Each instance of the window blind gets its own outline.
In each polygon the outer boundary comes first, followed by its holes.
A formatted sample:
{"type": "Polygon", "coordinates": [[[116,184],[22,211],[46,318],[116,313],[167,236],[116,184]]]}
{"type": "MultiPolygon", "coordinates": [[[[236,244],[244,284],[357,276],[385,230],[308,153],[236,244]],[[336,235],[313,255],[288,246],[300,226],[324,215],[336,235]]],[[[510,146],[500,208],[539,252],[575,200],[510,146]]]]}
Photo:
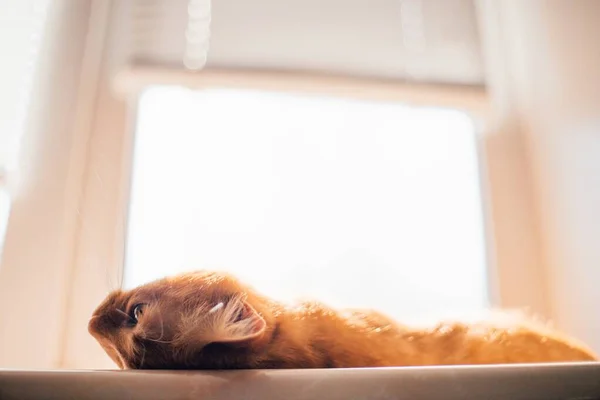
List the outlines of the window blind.
{"type": "Polygon", "coordinates": [[[128,25],[129,61],[135,64],[175,68],[198,67],[203,65],[202,53],[208,50],[207,66],[215,67],[290,70],[327,73],[434,83],[481,85],[484,79],[474,5],[472,0],[259,0],[250,1],[224,0],[213,1],[211,8],[208,0],[130,0],[119,4],[128,11],[120,23],[128,25]]]}

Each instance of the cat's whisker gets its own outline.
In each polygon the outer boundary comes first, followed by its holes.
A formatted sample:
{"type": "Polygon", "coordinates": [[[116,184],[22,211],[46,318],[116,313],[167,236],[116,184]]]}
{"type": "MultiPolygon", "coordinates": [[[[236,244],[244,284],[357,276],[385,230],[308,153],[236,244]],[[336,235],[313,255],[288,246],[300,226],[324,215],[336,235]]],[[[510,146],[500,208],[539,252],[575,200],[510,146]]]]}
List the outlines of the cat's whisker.
{"type": "Polygon", "coordinates": [[[143,350],[142,357],[139,368],[141,369],[143,366],[145,360],[146,352],[146,347],[142,342],[141,345],[143,350]]]}
{"type": "Polygon", "coordinates": [[[115,309],[117,312],[127,317],[131,317],[128,314],[121,310],[117,308],[118,309],[115,309]]]}
{"type": "Polygon", "coordinates": [[[121,290],[123,290],[124,278],[124,263],[119,267],[118,272],[118,288],[121,290]]]}
{"type": "Polygon", "coordinates": [[[150,342],[160,343],[165,344],[171,344],[174,342],[172,341],[167,341],[145,337],[144,339],[150,342]]]}
{"type": "Polygon", "coordinates": [[[105,278],[107,287],[109,290],[109,292],[113,291],[115,289],[110,274],[109,270],[106,266],[104,269],[105,274],[105,278]]]}
{"type": "Polygon", "coordinates": [[[139,334],[141,339],[142,339],[149,342],[167,344],[172,344],[174,341],[161,340],[163,335],[161,332],[161,336],[157,339],[154,339],[148,336],[145,331],[142,330],[141,334],[140,332],[139,334]]]}
{"type": "Polygon", "coordinates": [[[115,310],[120,314],[124,316],[130,321],[135,321],[135,319],[133,318],[128,314],[122,310],[121,310],[117,308],[115,310]]]}
{"type": "MultiPolygon", "coordinates": [[[[123,290],[124,280],[124,272],[126,265],[126,251],[122,251],[121,260],[119,267],[119,289],[123,290]]],[[[128,217],[126,211],[122,211],[119,227],[120,232],[126,237],[127,231],[127,221],[128,217]]]]}
{"type": "MultiPolygon", "coordinates": [[[[160,307],[157,306],[156,309],[160,318],[160,325],[161,333],[158,340],[162,340],[164,336],[164,320],[162,316],[162,311],[161,313],[160,307]]],[[[153,294],[154,302],[153,304],[157,305],[158,303],[158,299],[156,293],[153,294]]]]}

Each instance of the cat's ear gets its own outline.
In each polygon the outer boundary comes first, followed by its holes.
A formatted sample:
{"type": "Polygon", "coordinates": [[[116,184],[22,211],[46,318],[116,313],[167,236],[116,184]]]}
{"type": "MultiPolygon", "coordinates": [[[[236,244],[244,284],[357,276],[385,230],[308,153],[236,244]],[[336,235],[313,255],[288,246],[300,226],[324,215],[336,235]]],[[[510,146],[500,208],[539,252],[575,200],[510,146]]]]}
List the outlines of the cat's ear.
{"type": "Polygon", "coordinates": [[[209,311],[211,323],[210,330],[211,342],[215,343],[236,344],[241,345],[259,337],[265,332],[267,325],[263,317],[246,301],[242,299],[234,299],[222,304],[219,303],[209,311]]]}

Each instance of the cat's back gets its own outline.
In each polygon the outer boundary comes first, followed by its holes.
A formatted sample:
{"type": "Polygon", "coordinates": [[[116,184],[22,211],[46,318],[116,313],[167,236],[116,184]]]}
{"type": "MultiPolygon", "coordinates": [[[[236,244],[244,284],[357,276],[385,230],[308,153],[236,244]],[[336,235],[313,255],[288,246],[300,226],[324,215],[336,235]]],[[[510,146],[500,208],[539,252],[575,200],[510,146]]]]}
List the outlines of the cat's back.
{"type": "Polygon", "coordinates": [[[319,306],[318,317],[312,321],[316,326],[314,340],[327,352],[330,366],[339,367],[412,366],[415,359],[412,355],[414,346],[407,338],[407,330],[394,319],[383,313],[370,309],[345,309],[337,310],[319,306]]]}
{"type": "Polygon", "coordinates": [[[590,349],[572,338],[567,337],[543,325],[526,320],[516,320],[512,322],[500,322],[491,319],[481,322],[452,322],[440,323],[430,328],[404,330],[401,334],[401,341],[411,343],[409,350],[406,354],[395,354],[390,356],[403,360],[410,357],[412,365],[494,364],[595,361],[597,357],[590,349]]]}
{"type": "Polygon", "coordinates": [[[355,309],[335,310],[313,302],[300,308],[295,317],[305,321],[310,342],[325,353],[331,366],[345,367],[382,366],[482,364],[553,362],[595,361],[597,357],[594,353],[576,340],[563,336],[544,325],[517,314],[493,313],[479,320],[443,322],[419,328],[402,325],[386,315],[376,311],[355,309]]]}

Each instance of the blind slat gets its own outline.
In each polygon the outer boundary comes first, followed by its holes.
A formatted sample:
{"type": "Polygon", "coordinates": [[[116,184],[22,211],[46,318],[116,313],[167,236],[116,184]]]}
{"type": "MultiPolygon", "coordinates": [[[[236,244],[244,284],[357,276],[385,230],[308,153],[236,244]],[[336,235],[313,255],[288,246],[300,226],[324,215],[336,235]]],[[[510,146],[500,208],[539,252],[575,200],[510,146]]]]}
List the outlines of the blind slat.
{"type": "Polygon", "coordinates": [[[130,19],[122,21],[130,26],[130,60],[139,64],[183,68],[189,44],[186,40],[186,31],[190,24],[190,7],[193,2],[210,11],[210,17],[198,18],[201,28],[195,37],[204,35],[200,49],[208,52],[207,66],[234,68],[252,68],[309,71],[405,80],[479,85],[483,83],[483,73],[473,0],[297,0],[293,1],[267,0],[248,1],[226,0],[214,1],[210,10],[210,0],[130,0],[130,19]]]}

